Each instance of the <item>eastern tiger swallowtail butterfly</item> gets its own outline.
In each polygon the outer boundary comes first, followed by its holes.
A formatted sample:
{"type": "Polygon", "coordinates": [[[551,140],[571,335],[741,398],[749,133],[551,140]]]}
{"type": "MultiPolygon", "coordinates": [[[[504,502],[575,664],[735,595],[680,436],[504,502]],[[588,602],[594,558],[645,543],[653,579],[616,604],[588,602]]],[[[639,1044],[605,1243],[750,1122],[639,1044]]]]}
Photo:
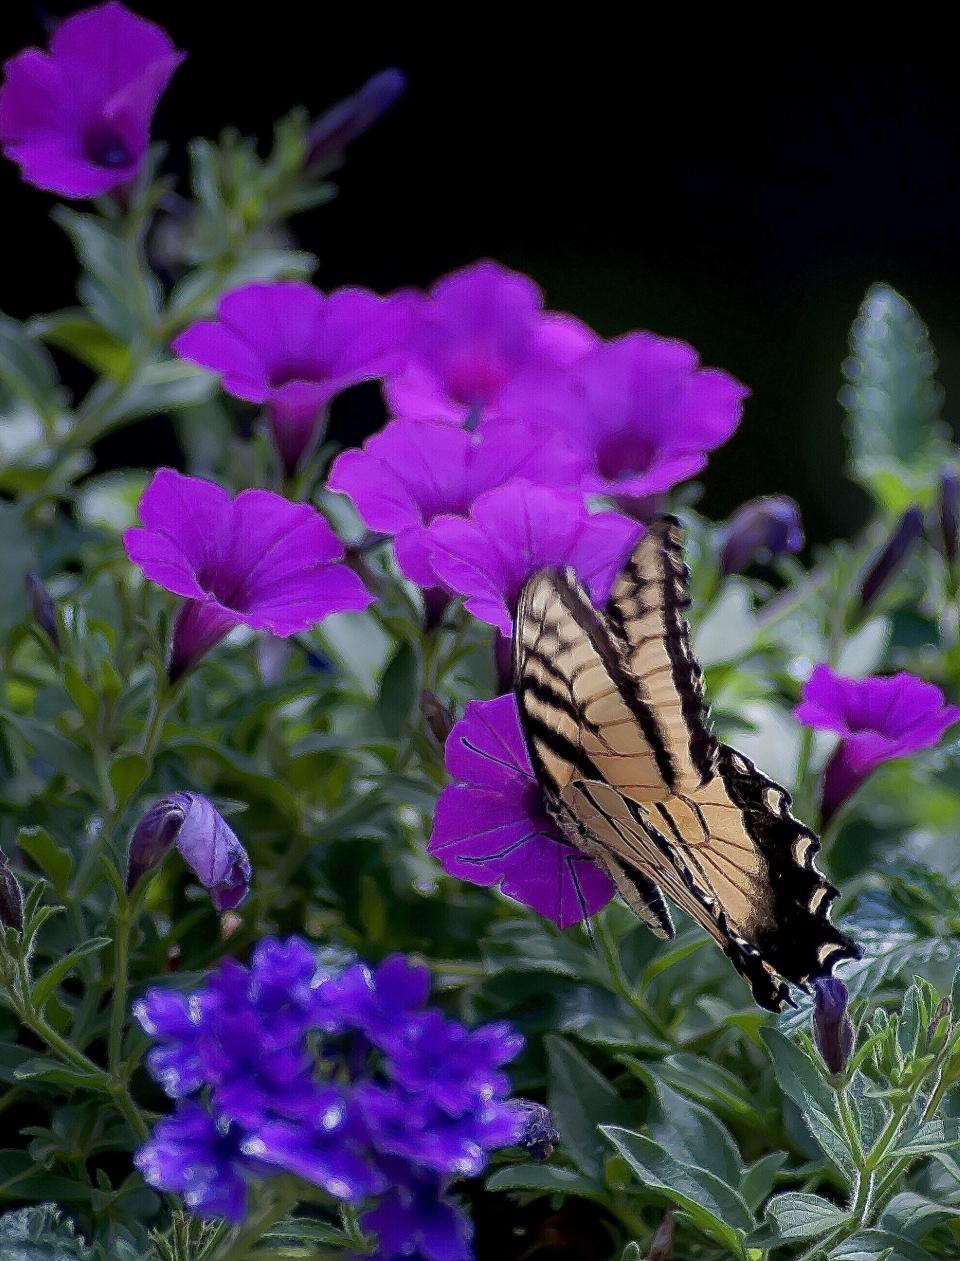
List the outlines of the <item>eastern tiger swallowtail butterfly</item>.
{"type": "Polygon", "coordinates": [[[710,730],[701,670],[692,656],[684,611],[689,605],[680,523],[667,516],[652,524],[615,582],[604,613],[597,612],[572,571],[542,570],[524,584],[515,621],[513,652],[514,685],[526,741],[548,809],[569,841],[607,870],[627,904],[662,939],[675,935],[663,892],[713,936],[751,988],[756,1003],[775,1012],[790,998],[786,981],[807,989],[813,978],[829,975],[840,961],[860,958],[860,948],[830,923],[829,908],[838,893],[813,865],[820,839],[790,813],[790,795],[735,750],[717,741],[710,730]]]}

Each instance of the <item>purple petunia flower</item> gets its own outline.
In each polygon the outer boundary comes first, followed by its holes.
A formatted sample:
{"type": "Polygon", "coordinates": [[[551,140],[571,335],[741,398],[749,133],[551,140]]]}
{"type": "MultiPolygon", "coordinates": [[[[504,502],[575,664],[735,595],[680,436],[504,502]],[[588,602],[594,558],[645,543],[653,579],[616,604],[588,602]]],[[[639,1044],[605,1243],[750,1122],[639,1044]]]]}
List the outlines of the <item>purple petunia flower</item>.
{"type": "Polygon", "coordinates": [[[727,440],[738,426],[749,390],[721,370],[700,368],[697,352],[687,344],[645,332],[634,332],[597,346],[578,360],[567,375],[564,389],[521,400],[522,414],[551,421],[565,430],[585,453],[589,466],[580,483],[584,491],[632,502],[665,492],[704,469],[708,453],[727,440]]]}
{"type": "Polygon", "coordinates": [[[410,1258],[421,1258],[425,1261],[469,1261],[473,1256],[471,1242],[473,1233],[471,1221],[457,1206],[442,1194],[442,1183],[438,1177],[410,1178],[397,1181],[375,1209],[363,1215],[360,1220],[361,1228],[378,1236],[379,1248],[374,1261],[406,1261],[410,1258]]]}
{"type": "Polygon", "coordinates": [[[593,914],[609,902],[615,891],[612,880],[590,858],[573,847],[546,813],[522,732],[513,693],[490,700],[470,702],[463,719],[455,726],[446,744],[446,768],[457,782],[444,789],[438,802],[428,849],[450,875],[484,886],[496,884],[506,893],[565,929],[593,914]]]}
{"type": "Polygon", "coordinates": [[[525,580],[542,568],[572,566],[597,605],[605,602],[615,577],[644,528],[635,521],[615,512],[589,513],[581,494],[537,486],[524,479],[515,479],[476,498],[467,517],[439,516],[425,533],[424,542],[437,577],[452,592],[465,596],[465,607],[477,617],[498,627],[506,635],[510,634],[516,603],[525,580]]]}
{"type": "Polygon", "coordinates": [[[335,563],[345,555],[342,543],[315,509],[264,490],[244,490],[234,499],[217,484],[160,468],[139,501],[143,528],[128,529],[123,536],[128,556],[151,581],[185,598],[176,620],[169,672],[172,680],[180,677],[230,630],[240,624],[285,637],[307,629],[335,611],[365,609],[373,598],[353,570],[335,563]]]}
{"type": "Polygon", "coordinates": [[[24,179],[39,188],[73,198],[94,198],[130,180],[137,173],[148,147],[150,123],[159,99],[185,54],[178,53],[162,28],[113,1],[75,14],[56,28],[48,52],[28,47],[5,64],[5,83],[0,91],[0,142],[7,157],[19,164],[24,179]]]}
{"type": "Polygon", "coordinates": [[[220,912],[236,907],[247,895],[251,874],[251,866],[243,845],[212,803],[200,794],[177,792],[156,802],[140,820],[131,839],[128,852],[127,891],[131,892],[143,875],[158,865],[172,846],[176,846],[184,860],[210,894],[215,909],[220,912]]]}
{"type": "Polygon", "coordinates": [[[216,319],[194,322],[171,345],[177,354],[221,375],[224,390],[238,399],[265,405],[276,445],[287,471],[291,472],[321,434],[326,407],[335,396],[354,384],[382,376],[397,360],[406,343],[412,300],[404,295],[383,298],[361,288],[344,288],[326,295],[304,281],[254,283],[226,294],[219,302],[216,319]]]}
{"type": "MultiPolygon", "coordinates": [[[[434,1222],[432,1238],[440,1238],[440,1222],[455,1230],[444,1195],[449,1178],[482,1173],[492,1150],[519,1142],[528,1130],[528,1109],[510,1096],[510,1082],[501,1067],[521,1050],[522,1040],[507,1023],[491,1024],[470,1030],[428,1006],[428,970],[395,955],[373,970],[361,963],[332,968],[300,938],[259,942],[249,968],[226,959],[199,990],[187,996],[152,988],[133,1007],[138,1022],[157,1043],[147,1054],[148,1069],[172,1097],[201,1096],[162,1121],[136,1158],[151,1185],[184,1194],[195,1211],[236,1220],[243,1214],[247,1180],[284,1171],[314,1183],[336,1199],[356,1204],[385,1193],[383,1255],[394,1255],[391,1229],[400,1230],[392,1205],[396,1196],[409,1211],[407,1240],[434,1222]]],[[[467,1247],[470,1225],[461,1221],[457,1229],[467,1247]]],[[[377,1230],[376,1210],[365,1225],[377,1230]]]]}
{"type": "Polygon", "coordinates": [[[522,421],[493,419],[474,432],[437,421],[393,421],[364,444],[363,449],[344,452],[333,463],[327,488],[348,495],[369,528],[394,535],[397,563],[408,578],[426,588],[436,583],[429,552],[427,528],[440,514],[465,515],[480,495],[519,475],[541,485],[568,487],[577,484],[582,460],[562,435],[550,436],[522,421]]]}
{"type": "Polygon", "coordinates": [[[491,261],[481,261],[440,279],[415,309],[408,360],[402,368],[386,376],[385,395],[393,417],[413,419],[438,419],[461,422],[472,416],[523,417],[517,400],[528,403],[532,394],[557,380],[561,371],[579,359],[599,338],[573,316],[543,311],[543,294],[530,278],[491,261]]]}
{"type": "Polygon", "coordinates": [[[823,789],[823,816],[825,823],[876,767],[887,761],[910,755],[938,743],[946,729],[960,720],[960,707],[946,704],[942,690],[905,671],[890,677],[849,678],[835,674],[826,663],[817,666],[802,691],[803,702],[794,710],[797,718],[810,727],[834,731],[842,737],[826,768],[823,789]]]}
{"type": "Polygon", "coordinates": [[[157,1188],[181,1194],[188,1208],[201,1217],[220,1217],[236,1224],[244,1219],[247,1201],[247,1180],[257,1166],[241,1151],[241,1132],[233,1125],[222,1126],[199,1104],[187,1101],[173,1114],[159,1121],[151,1138],[134,1156],[134,1162],[147,1183],[157,1188]]]}

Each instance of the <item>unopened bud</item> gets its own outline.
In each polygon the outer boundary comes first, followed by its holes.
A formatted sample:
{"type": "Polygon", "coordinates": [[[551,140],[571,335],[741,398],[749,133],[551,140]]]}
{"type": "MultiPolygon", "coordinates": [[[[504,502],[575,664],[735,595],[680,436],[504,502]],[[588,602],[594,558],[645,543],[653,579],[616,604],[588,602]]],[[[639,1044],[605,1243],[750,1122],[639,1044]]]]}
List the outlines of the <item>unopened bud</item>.
{"type": "Polygon", "coordinates": [[[525,1114],[525,1129],[516,1143],[536,1161],[546,1161],[561,1141],[561,1137],[553,1124],[551,1113],[545,1106],[530,1100],[519,1100],[525,1114]]]}
{"type": "Polygon", "coordinates": [[[725,574],[742,572],[755,562],[766,563],[775,556],[800,552],[805,542],[799,508],[795,501],[786,496],[764,496],[745,503],[733,514],[723,531],[721,566],[725,574]]]}
{"type": "Polygon", "coordinates": [[[650,1248],[644,1261],[672,1261],[674,1246],[675,1218],[675,1210],[672,1206],[666,1211],[659,1227],[651,1243],[650,1248]]]}
{"type": "Polygon", "coordinates": [[[454,724],[454,718],[449,708],[441,702],[435,694],[428,689],[423,689],[421,696],[421,709],[425,720],[436,741],[443,747],[454,724]]]}
{"type": "Polygon", "coordinates": [[[854,1029],[847,1013],[848,991],[843,982],[833,977],[821,977],[814,981],[815,996],[813,1018],[813,1036],[815,1044],[829,1072],[835,1076],[842,1072],[852,1052],[854,1043],[854,1029]]]}
{"type": "Polygon", "coordinates": [[[9,867],[6,855],[0,849],[0,926],[22,932],[23,926],[23,899],[20,884],[9,867]]]}
{"type": "Polygon", "coordinates": [[[404,93],[407,83],[405,75],[398,68],[391,68],[371,77],[358,91],[334,105],[312,124],[310,128],[308,166],[322,165],[341,156],[346,148],[370,128],[404,93]]]}
{"type": "Polygon", "coordinates": [[[911,507],[901,518],[890,537],[869,562],[862,580],[860,594],[860,609],[866,609],[876,596],[889,584],[902,568],[907,557],[923,533],[923,515],[917,507],[911,507]]]}
{"type": "Polygon", "coordinates": [[[25,580],[26,589],[30,600],[35,621],[37,625],[45,634],[55,651],[59,653],[61,648],[59,628],[54,603],[46,587],[36,574],[28,573],[25,580]]]}

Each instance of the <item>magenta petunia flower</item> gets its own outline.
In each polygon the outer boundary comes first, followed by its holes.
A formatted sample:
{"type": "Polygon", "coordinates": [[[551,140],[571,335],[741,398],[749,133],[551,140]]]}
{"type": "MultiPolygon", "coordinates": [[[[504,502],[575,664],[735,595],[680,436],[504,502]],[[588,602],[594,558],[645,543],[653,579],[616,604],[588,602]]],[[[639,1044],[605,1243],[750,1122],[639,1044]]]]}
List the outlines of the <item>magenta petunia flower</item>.
{"type": "Polygon", "coordinates": [[[595,347],[577,361],[567,376],[564,388],[519,399],[519,414],[556,424],[565,429],[583,450],[589,467],[580,484],[584,491],[633,501],[665,492],[704,469],[708,453],[727,440],[738,426],[748,389],[721,370],[700,368],[697,352],[687,344],[645,332],[634,332],[595,347]]]}
{"type": "Polygon", "coordinates": [[[877,766],[889,760],[905,757],[938,743],[946,729],[960,720],[960,707],[945,704],[943,691],[905,671],[889,677],[848,678],[834,673],[827,664],[817,665],[802,691],[802,702],[795,710],[796,717],[807,726],[836,732],[842,737],[826,768],[823,791],[823,815],[825,823],[877,766]]]}
{"type": "Polygon", "coordinates": [[[616,574],[644,530],[635,520],[613,512],[589,513],[580,493],[538,486],[519,477],[476,498],[468,517],[440,516],[425,533],[424,539],[434,573],[451,592],[465,597],[465,607],[475,616],[498,627],[506,635],[510,634],[517,600],[525,580],[544,566],[572,567],[598,606],[606,600],[616,574]]]}
{"type": "Polygon", "coordinates": [[[150,124],[159,99],[183,57],[160,27],[113,1],[75,14],[55,29],[48,52],[28,47],[6,63],[4,84],[0,92],[0,142],[6,155],[20,166],[24,179],[39,188],[73,198],[94,198],[130,180],[137,173],[148,147],[150,124]]]}
{"type": "Polygon", "coordinates": [[[546,813],[520,725],[515,697],[510,693],[488,701],[472,701],[446,741],[446,769],[457,782],[445,788],[439,798],[428,848],[450,875],[483,886],[499,885],[501,891],[565,928],[595,913],[613,898],[613,881],[588,857],[573,847],[546,813]]]}
{"type": "Polygon", "coordinates": [[[278,451],[289,472],[316,439],[328,402],[348,387],[383,375],[403,352],[414,299],[402,293],[386,299],[360,288],[344,288],[326,295],[304,281],[249,284],[226,295],[219,302],[216,319],[199,321],[188,327],[171,345],[177,354],[221,375],[224,390],[238,399],[265,405],[278,451]]]}
{"type": "Polygon", "coordinates": [[[344,554],[343,545],[320,514],[310,505],[292,503],[280,496],[260,489],[242,491],[235,499],[215,483],[183,475],[167,468],[156,471],[139,504],[143,528],[128,529],[123,536],[128,556],[151,581],[186,599],[176,619],[170,668],[170,679],[178,678],[235,626],[242,624],[285,637],[307,629],[333,612],[364,609],[373,599],[357,575],[340,561],[344,554]]]}
{"type": "Polygon", "coordinates": [[[332,465],[327,488],[349,495],[364,522],[372,529],[394,535],[398,564],[408,578],[426,588],[437,582],[429,557],[427,526],[440,514],[465,515],[479,495],[519,475],[541,485],[569,486],[576,483],[580,468],[580,457],[562,435],[548,436],[522,421],[492,419],[474,432],[437,421],[393,421],[364,444],[363,449],[343,452],[332,465]]]}
{"type": "Polygon", "coordinates": [[[526,417],[516,404],[517,397],[529,404],[531,395],[552,385],[560,373],[599,341],[595,333],[573,316],[544,311],[542,292],[530,278],[491,261],[481,261],[440,279],[416,307],[411,333],[410,356],[404,367],[386,376],[385,391],[388,405],[394,417],[462,421],[471,415],[526,417]]]}

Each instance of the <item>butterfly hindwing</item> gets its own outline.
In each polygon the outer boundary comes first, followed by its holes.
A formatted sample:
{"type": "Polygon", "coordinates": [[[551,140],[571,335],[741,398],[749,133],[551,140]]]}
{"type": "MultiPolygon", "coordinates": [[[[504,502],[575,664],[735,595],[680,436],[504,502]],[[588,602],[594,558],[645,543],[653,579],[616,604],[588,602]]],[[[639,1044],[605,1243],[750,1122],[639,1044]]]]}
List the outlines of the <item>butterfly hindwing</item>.
{"type": "Polygon", "coordinates": [[[789,994],[779,976],[801,987],[845,959],[860,957],[858,947],[829,922],[829,907],[837,894],[812,864],[820,840],[790,813],[790,796],[737,752],[717,743],[708,728],[701,673],[691,654],[683,611],[687,604],[679,527],[669,519],[650,528],[615,584],[605,621],[570,572],[543,571],[528,581],[521,596],[514,636],[514,681],[523,728],[546,804],[570,840],[609,872],[624,899],[658,936],[672,936],[673,928],[661,890],[711,934],[750,985],[757,1003],[776,1011],[789,994]]]}

